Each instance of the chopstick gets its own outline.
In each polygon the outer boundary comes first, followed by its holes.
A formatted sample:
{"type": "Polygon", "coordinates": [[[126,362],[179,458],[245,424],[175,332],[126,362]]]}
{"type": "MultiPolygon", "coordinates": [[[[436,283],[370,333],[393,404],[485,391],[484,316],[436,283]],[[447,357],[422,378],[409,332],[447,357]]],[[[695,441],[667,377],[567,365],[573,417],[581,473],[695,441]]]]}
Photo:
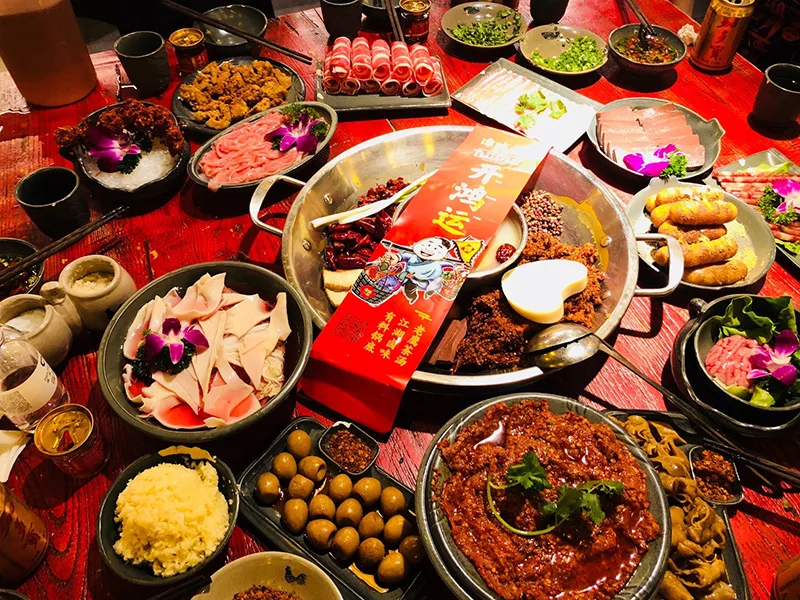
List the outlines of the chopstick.
{"type": "Polygon", "coordinates": [[[177,584],[173,587],[167,590],[149,598],[149,600],[184,600],[188,595],[210,584],[212,580],[210,576],[206,575],[198,574],[187,579],[177,584]]]}
{"type": "Polygon", "coordinates": [[[721,443],[714,440],[705,439],[702,443],[705,447],[730,457],[742,463],[767,471],[796,486],[800,486],[800,471],[795,470],[772,461],[764,457],[743,449],[731,447],[726,444],[721,443]]]}
{"type": "Polygon", "coordinates": [[[635,14],[639,20],[644,26],[646,30],[648,35],[656,37],[656,33],[649,21],[638,5],[635,0],[625,0],[635,14]]]}
{"type": "Polygon", "coordinates": [[[401,24],[394,5],[394,0],[384,0],[384,2],[390,22],[394,39],[400,42],[405,42],[405,40],[401,24]]]}
{"type": "Polygon", "coordinates": [[[72,245],[81,239],[127,211],[128,206],[119,206],[95,221],[91,221],[85,225],[48,245],[20,261],[12,266],[0,271],[0,285],[4,285],[13,279],[29,267],[72,245]]]}
{"type": "Polygon", "coordinates": [[[290,49],[278,44],[252,35],[233,26],[209,17],[201,13],[170,0],[161,0],[162,5],[176,12],[195,19],[196,20],[229,32],[245,39],[251,42],[275,51],[295,59],[309,65],[313,64],[313,58],[299,52],[290,49]]]}

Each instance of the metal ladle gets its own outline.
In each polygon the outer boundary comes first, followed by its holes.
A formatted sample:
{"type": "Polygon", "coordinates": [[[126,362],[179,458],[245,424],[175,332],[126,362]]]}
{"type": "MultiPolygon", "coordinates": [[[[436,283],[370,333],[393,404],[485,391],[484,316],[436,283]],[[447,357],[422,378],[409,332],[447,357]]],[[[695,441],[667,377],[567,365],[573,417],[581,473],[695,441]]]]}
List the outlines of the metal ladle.
{"type": "MultiPolygon", "coordinates": [[[[591,358],[600,350],[620,363],[633,373],[656,389],[708,435],[736,450],[745,451],[737,444],[718,431],[707,417],[692,405],[666,388],[643,372],[609,344],[584,326],[572,323],[559,323],[546,328],[532,337],[525,348],[525,353],[532,354],[536,365],[544,370],[564,368],[591,358]]],[[[757,469],[747,464],[749,469],[771,488],[775,488],[774,484],[757,469]]]]}

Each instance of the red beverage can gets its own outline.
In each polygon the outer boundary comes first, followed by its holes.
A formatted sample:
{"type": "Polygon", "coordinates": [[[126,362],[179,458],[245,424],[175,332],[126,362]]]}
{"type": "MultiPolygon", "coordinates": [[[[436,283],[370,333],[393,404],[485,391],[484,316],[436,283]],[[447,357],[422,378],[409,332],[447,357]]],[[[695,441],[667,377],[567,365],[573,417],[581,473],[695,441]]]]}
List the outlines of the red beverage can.
{"type": "Polygon", "coordinates": [[[96,428],[92,414],[85,406],[74,404],[65,404],[47,413],[38,424],[34,433],[34,443],[41,454],[51,459],[62,472],[76,479],[87,478],[97,473],[107,463],[108,457],[102,436],[96,428]]]}
{"type": "Polygon", "coordinates": [[[190,73],[202,68],[207,65],[209,61],[204,42],[204,34],[201,30],[194,28],[183,28],[172,33],[169,38],[169,42],[174,47],[180,73],[183,75],[190,73]]]}
{"type": "Polygon", "coordinates": [[[43,520],[7,489],[4,485],[0,483],[0,584],[4,585],[18,582],[34,571],[43,559],[49,544],[49,538],[46,525],[43,520]]]}

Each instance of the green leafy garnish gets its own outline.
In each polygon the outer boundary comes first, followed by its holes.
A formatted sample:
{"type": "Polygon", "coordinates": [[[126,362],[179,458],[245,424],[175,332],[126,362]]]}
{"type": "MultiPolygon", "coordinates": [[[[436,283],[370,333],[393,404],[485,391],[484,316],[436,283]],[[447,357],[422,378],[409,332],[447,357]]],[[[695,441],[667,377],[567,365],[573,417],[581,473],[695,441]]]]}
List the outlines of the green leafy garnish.
{"type": "Polygon", "coordinates": [[[517,120],[516,124],[517,128],[523,131],[535,126],[536,121],[534,115],[529,113],[525,113],[520,116],[517,120]]]}
{"type": "Polygon", "coordinates": [[[777,208],[784,200],[783,196],[774,191],[771,185],[767,185],[757,203],[757,207],[767,221],[779,225],[791,225],[800,219],[800,214],[792,208],[788,208],[785,212],[777,212],[777,208]]]}
{"type": "Polygon", "coordinates": [[[597,42],[594,38],[587,36],[578,36],[568,43],[567,49],[555,58],[544,57],[538,50],[534,51],[530,57],[531,63],[553,70],[563,72],[579,72],[594,68],[601,64],[605,58],[604,52],[599,49],[597,42]]]}
{"type": "Polygon", "coordinates": [[[669,165],[661,173],[659,178],[667,179],[671,176],[682,177],[687,174],[688,158],[683,154],[678,151],[674,151],[669,154],[669,165]]]}
{"type": "MultiPolygon", "coordinates": [[[[177,363],[173,364],[170,358],[168,345],[165,345],[158,354],[148,362],[145,357],[146,347],[144,343],[141,344],[137,352],[136,357],[132,365],[132,373],[134,377],[148,385],[152,384],[154,380],[152,376],[153,372],[160,371],[175,375],[188,368],[196,351],[195,345],[184,339],[182,342],[184,346],[183,354],[181,358],[177,363]]],[[[152,332],[146,331],[145,336],[152,332]]]]}
{"type": "Polygon", "coordinates": [[[124,174],[130,174],[138,165],[141,159],[141,154],[133,154],[127,153],[118,163],[118,171],[124,174]]]}
{"type": "Polygon", "coordinates": [[[522,108],[522,110],[532,110],[537,113],[541,113],[547,108],[549,104],[544,94],[540,90],[535,93],[520,95],[517,101],[517,107],[522,108]]]}
{"type": "Polygon", "coordinates": [[[796,255],[800,255],[800,242],[793,242],[782,240],[776,238],[775,242],[782,247],[788,252],[796,255]]]}
{"type": "Polygon", "coordinates": [[[567,108],[563,101],[560,99],[550,103],[550,109],[551,111],[549,116],[553,119],[559,119],[567,113],[567,108]]]}
{"type": "Polygon", "coordinates": [[[507,484],[503,485],[493,483],[489,474],[486,489],[488,504],[491,512],[500,523],[515,534],[525,537],[531,537],[546,534],[568,521],[584,515],[597,526],[606,518],[601,506],[599,495],[611,496],[621,494],[624,489],[623,483],[606,480],[591,480],[573,487],[563,485],[559,488],[557,502],[545,502],[541,507],[541,514],[553,523],[539,530],[522,530],[513,526],[504,519],[495,505],[491,490],[506,490],[518,486],[531,493],[539,493],[552,487],[547,478],[547,473],[534,452],[530,451],[525,454],[521,463],[509,466],[506,473],[507,484]]]}
{"type": "Polygon", "coordinates": [[[788,162],[781,163],[777,165],[770,165],[769,163],[763,162],[759,165],[745,170],[746,173],[765,174],[787,174],[793,163],[786,161],[788,162]]]}
{"type": "Polygon", "coordinates": [[[753,307],[754,299],[749,296],[742,296],[732,300],[728,305],[724,315],[711,318],[718,323],[715,341],[721,338],[737,335],[756,340],[760,344],[768,344],[776,334],[787,329],[797,334],[796,316],[791,296],[783,296],[778,298],[758,297],[759,308],[757,313],[753,307]]]}
{"type": "Polygon", "coordinates": [[[523,457],[522,463],[513,465],[507,468],[506,479],[511,486],[520,485],[523,489],[538,492],[553,486],[547,481],[547,475],[537,456],[534,452],[527,452],[523,457]]]}
{"type": "Polygon", "coordinates": [[[476,46],[498,46],[504,44],[519,35],[522,25],[520,13],[509,9],[505,9],[498,12],[493,19],[468,23],[460,23],[449,31],[454,37],[463,42],[476,46]]]}

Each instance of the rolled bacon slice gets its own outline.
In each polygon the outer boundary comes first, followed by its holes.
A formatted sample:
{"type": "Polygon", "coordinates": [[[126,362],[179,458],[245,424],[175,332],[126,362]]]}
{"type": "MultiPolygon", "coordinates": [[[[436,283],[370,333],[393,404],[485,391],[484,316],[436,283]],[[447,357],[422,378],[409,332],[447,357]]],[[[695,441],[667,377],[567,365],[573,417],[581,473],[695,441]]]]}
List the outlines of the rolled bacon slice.
{"type": "Polygon", "coordinates": [[[331,54],[328,54],[325,59],[323,68],[322,81],[323,88],[326,93],[335,95],[341,92],[341,85],[338,79],[333,74],[331,70],[331,54]]]}
{"type": "Polygon", "coordinates": [[[423,95],[427,97],[437,96],[442,93],[444,86],[441,71],[441,64],[437,62],[437,68],[435,69],[433,74],[428,81],[423,84],[422,89],[423,95]]]}
{"type": "Polygon", "coordinates": [[[374,94],[380,92],[381,88],[381,82],[373,78],[360,81],[361,87],[366,93],[370,94],[374,94]]]}
{"type": "Polygon", "coordinates": [[[413,79],[412,79],[402,84],[402,96],[407,97],[411,97],[418,96],[422,89],[419,83],[413,79]]]}
{"type": "Polygon", "coordinates": [[[410,80],[413,74],[412,63],[408,47],[404,42],[393,42],[390,49],[391,53],[392,77],[401,83],[410,80]]]}
{"type": "Polygon", "coordinates": [[[373,69],[372,77],[382,82],[388,79],[391,75],[391,57],[389,45],[385,40],[379,39],[373,42],[371,52],[372,69],[373,69]]]}
{"type": "Polygon", "coordinates": [[[357,94],[361,88],[361,84],[359,80],[351,72],[341,83],[341,91],[343,94],[352,96],[357,94]]]}
{"type": "Polygon", "coordinates": [[[338,79],[344,79],[349,72],[351,67],[351,59],[352,49],[350,40],[345,37],[338,37],[334,42],[331,52],[331,61],[330,63],[332,76],[338,79]]]}
{"type": "Polygon", "coordinates": [[[402,87],[400,82],[392,78],[390,78],[382,82],[381,89],[381,93],[391,96],[395,96],[400,94],[402,87]]]}
{"type": "Polygon", "coordinates": [[[430,53],[427,47],[418,44],[411,47],[410,52],[414,77],[418,83],[423,84],[427,82],[434,74],[434,68],[430,53]]]}

